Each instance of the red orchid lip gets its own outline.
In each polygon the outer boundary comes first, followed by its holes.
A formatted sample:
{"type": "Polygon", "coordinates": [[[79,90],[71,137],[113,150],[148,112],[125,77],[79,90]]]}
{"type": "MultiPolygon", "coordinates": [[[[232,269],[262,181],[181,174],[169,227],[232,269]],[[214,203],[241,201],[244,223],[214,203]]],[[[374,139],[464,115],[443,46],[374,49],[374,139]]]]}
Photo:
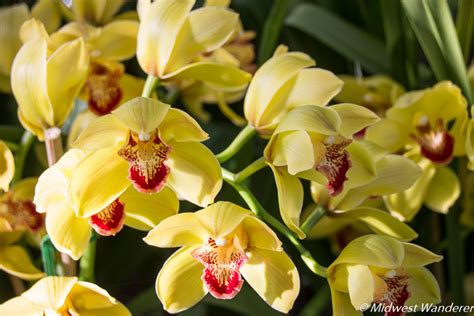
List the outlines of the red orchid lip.
{"type": "Polygon", "coordinates": [[[435,163],[440,164],[446,164],[450,162],[452,158],[454,149],[455,140],[444,127],[442,119],[438,119],[435,124],[434,129],[428,122],[425,124],[417,126],[418,135],[412,135],[412,137],[420,146],[421,154],[435,163]]]}
{"type": "MultiPolygon", "coordinates": [[[[383,293],[383,297],[379,298],[376,302],[379,303],[383,303],[384,305],[388,305],[392,304],[396,306],[403,306],[410,296],[408,289],[408,276],[404,275],[396,275],[392,277],[381,277],[385,283],[387,288],[385,293],[383,293]]],[[[385,313],[385,316],[402,316],[406,314],[404,312],[390,311],[385,313]]]]}
{"type": "Polygon", "coordinates": [[[134,133],[130,132],[128,142],[117,153],[129,162],[129,178],[132,182],[134,186],[139,192],[148,193],[159,192],[165,184],[170,172],[169,168],[166,163],[171,148],[163,143],[155,131],[147,140],[142,140],[134,133]]]}
{"type": "MultiPolygon", "coordinates": [[[[231,299],[237,295],[241,288],[244,282],[239,271],[240,267],[248,261],[248,258],[243,250],[238,249],[232,245],[220,244],[220,240],[216,240],[209,238],[207,244],[193,251],[191,255],[205,266],[202,278],[208,290],[215,298],[222,299],[231,299]]],[[[231,243],[228,239],[225,243],[231,243]]]]}
{"type": "Polygon", "coordinates": [[[103,236],[112,236],[116,234],[123,228],[125,219],[125,214],[124,205],[119,199],[115,199],[112,203],[99,213],[92,215],[89,219],[89,223],[94,230],[99,234],[103,236]]]}
{"type": "Polygon", "coordinates": [[[338,143],[325,144],[326,148],[326,152],[322,161],[317,164],[316,170],[322,173],[328,180],[327,187],[330,195],[335,196],[343,190],[344,183],[347,179],[346,174],[352,165],[350,160],[349,153],[344,149],[352,142],[349,139],[345,139],[338,143]]]}

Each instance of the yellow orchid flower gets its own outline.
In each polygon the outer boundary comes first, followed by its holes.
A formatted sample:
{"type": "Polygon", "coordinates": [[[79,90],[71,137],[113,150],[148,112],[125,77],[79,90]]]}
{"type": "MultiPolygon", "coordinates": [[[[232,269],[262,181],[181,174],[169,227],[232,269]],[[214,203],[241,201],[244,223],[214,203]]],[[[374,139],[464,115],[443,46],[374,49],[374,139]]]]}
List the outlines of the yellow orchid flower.
{"type": "Polygon", "coordinates": [[[0,8],[0,41],[2,44],[2,48],[0,52],[0,92],[11,93],[10,81],[10,77],[12,65],[15,56],[22,45],[22,43],[19,35],[22,24],[32,16],[42,21],[46,26],[47,31],[51,32],[58,28],[60,24],[60,18],[59,11],[57,10],[53,0],[40,0],[34,5],[30,14],[29,7],[25,4],[19,4],[0,8]]]}
{"type": "Polygon", "coordinates": [[[454,156],[464,155],[465,130],[467,121],[467,103],[459,88],[450,82],[443,81],[430,88],[424,90],[409,92],[401,96],[392,107],[386,113],[386,118],[367,129],[366,139],[375,143],[393,152],[403,149],[417,148],[421,155],[435,163],[441,165],[448,163],[454,156]]]}
{"type": "Polygon", "coordinates": [[[0,311],[5,315],[41,316],[46,315],[106,315],[127,316],[131,315],[127,308],[110,295],[107,291],[92,283],[82,281],[78,281],[78,277],[63,277],[49,276],[40,280],[36,283],[28,290],[20,295],[7,301],[0,306],[0,311]]]}
{"type": "Polygon", "coordinates": [[[69,201],[68,188],[71,183],[72,174],[81,162],[91,156],[79,149],[72,149],[65,154],[56,164],[45,171],[40,177],[36,189],[34,200],[38,213],[46,213],[46,229],[53,243],[58,250],[69,255],[76,260],[80,258],[89,243],[93,229],[99,234],[105,236],[115,235],[122,229],[124,224],[133,228],[141,230],[150,230],[163,219],[177,213],[179,204],[177,197],[170,189],[165,188],[158,193],[146,195],[141,194],[131,187],[126,190],[108,205],[97,212],[87,212],[87,214],[79,214],[74,211],[69,201]]]}
{"type": "MultiPolygon", "coordinates": [[[[223,90],[208,85],[204,82],[189,80],[185,80],[177,84],[180,92],[181,99],[188,110],[188,112],[204,122],[208,122],[210,118],[210,114],[203,109],[204,103],[209,104],[217,104],[221,113],[225,116],[234,124],[238,126],[244,126],[246,121],[227,104],[239,101],[245,96],[246,85],[232,92],[227,88],[223,90]]],[[[205,61],[238,67],[243,70],[250,73],[254,73],[256,69],[254,62],[255,56],[255,48],[251,41],[255,38],[256,33],[252,31],[244,31],[240,20],[233,34],[223,46],[213,51],[198,55],[194,61],[205,61]]],[[[206,1],[204,6],[214,6],[226,8],[230,5],[230,1],[206,1]]]]}
{"type": "Polygon", "coordinates": [[[140,18],[140,24],[137,42],[137,58],[141,67],[147,74],[158,78],[163,81],[177,81],[185,79],[189,79],[206,82],[206,84],[220,90],[239,90],[244,89],[250,79],[250,75],[236,67],[210,62],[193,62],[197,55],[215,50],[225,44],[235,31],[238,23],[238,15],[224,7],[208,6],[191,11],[195,1],[191,0],[176,1],[172,0],[162,0],[151,2],[151,0],[139,0],[137,8],[140,18]]]}
{"type": "Polygon", "coordinates": [[[0,140],[0,190],[7,192],[9,191],[9,187],[10,183],[13,178],[15,171],[15,167],[14,158],[12,153],[8,147],[4,142],[0,140]]]}
{"type": "Polygon", "coordinates": [[[120,62],[131,58],[135,55],[136,47],[136,41],[138,29],[138,22],[130,20],[120,20],[109,23],[102,27],[95,27],[90,25],[77,22],[73,22],[69,23],[53,34],[51,36],[51,41],[55,47],[79,38],[83,38],[89,53],[90,61],[89,73],[83,89],[81,97],[85,96],[90,110],[99,115],[108,114],[120,104],[124,102],[125,89],[123,84],[129,84],[132,76],[124,74],[125,68],[120,62]]]}
{"type": "Polygon", "coordinates": [[[362,315],[362,310],[367,310],[371,304],[381,304],[385,306],[390,305],[394,308],[408,306],[421,308],[421,304],[428,303],[438,304],[441,300],[439,287],[436,280],[429,270],[423,266],[439,261],[443,258],[415,244],[402,242],[392,237],[379,235],[367,235],[358,238],[351,242],[328,268],[328,281],[331,289],[333,308],[333,316],[362,315]]]}
{"type": "Polygon", "coordinates": [[[299,106],[306,105],[324,106],[339,92],[343,85],[342,81],[329,71],[317,68],[307,68],[315,65],[315,61],[305,54],[298,52],[287,53],[283,47],[279,47],[274,56],[258,69],[250,83],[244,103],[244,113],[249,124],[255,128],[261,136],[269,137],[282,117],[292,109],[299,106]]]}
{"type": "Polygon", "coordinates": [[[156,283],[156,292],[166,311],[176,313],[187,309],[196,304],[208,293],[219,299],[231,299],[239,292],[245,279],[261,298],[278,311],[286,313],[291,309],[299,292],[300,284],[298,272],[294,264],[283,250],[280,241],[272,230],[249,211],[229,202],[218,202],[195,213],[182,213],[164,220],[145,237],[145,242],[155,247],[182,247],[166,261],[158,275],[156,283]]]}
{"type": "Polygon", "coordinates": [[[24,42],[13,63],[11,76],[13,92],[19,106],[18,115],[23,126],[41,139],[44,139],[44,130],[62,125],[71,111],[74,104],[74,100],[78,94],[86,78],[88,65],[88,56],[83,39],[77,39],[62,45],[52,50],[49,44],[50,39],[42,23],[33,19],[28,21],[22,26],[21,35],[24,42]],[[68,77],[64,77],[64,73],[68,73],[68,77]]]}
{"type": "Polygon", "coordinates": [[[15,184],[11,190],[0,196],[0,270],[3,270],[10,274],[23,279],[32,280],[43,277],[43,273],[35,267],[26,251],[20,246],[14,244],[18,241],[27,233],[39,234],[42,230],[44,223],[43,217],[35,211],[35,206],[32,201],[34,193],[34,189],[37,179],[35,178],[28,178],[22,180],[15,184]]]}
{"type": "Polygon", "coordinates": [[[222,176],[219,164],[212,152],[200,143],[209,137],[188,114],[161,102],[148,98],[138,97],[124,104],[110,114],[100,117],[81,133],[74,146],[92,153],[77,166],[73,175],[70,188],[71,200],[74,208],[78,214],[94,213],[106,207],[132,184],[139,192],[159,192],[166,184],[183,198],[197,205],[205,206],[212,202],[222,186],[222,176]],[[102,167],[104,161],[108,161],[107,168],[102,167]]]}
{"type": "Polygon", "coordinates": [[[389,109],[406,90],[398,83],[389,77],[381,75],[376,75],[363,78],[358,78],[346,75],[340,75],[339,78],[344,82],[344,86],[339,94],[335,96],[336,102],[360,104],[370,109],[382,117],[383,117],[387,109],[389,109]]]}
{"type": "Polygon", "coordinates": [[[366,108],[352,104],[338,104],[330,107],[314,106],[303,106],[296,108],[288,113],[277,126],[264,152],[264,156],[273,172],[278,190],[280,212],[285,223],[289,228],[298,234],[300,238],[306,237],[299,227],[303,198],[303,188],[298,178],[312,180],[326,185],[330,194],[335,196],[341,192],[348,177],[355,183],[362,184],[369,181],[375,177],[375,167],[368,151],[351,138],[354,134],[378,120],[377,116],[366,108]]]}

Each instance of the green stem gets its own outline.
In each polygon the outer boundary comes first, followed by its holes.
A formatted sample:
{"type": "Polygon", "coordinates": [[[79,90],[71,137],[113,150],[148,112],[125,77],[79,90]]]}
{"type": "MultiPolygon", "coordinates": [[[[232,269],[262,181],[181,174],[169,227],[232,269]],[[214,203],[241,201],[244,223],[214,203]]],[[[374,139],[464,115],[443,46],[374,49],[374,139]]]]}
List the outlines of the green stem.
{"type": "Polygon", "coordinates": [[[55,250],[53,245],[48,235],[46,235],[43,239],[41,245],[41,251],[43,263],[44,270],[47,276],[55,276],[57,275],[55,265],[55,250]]]}
{"type": "Polygon", "coordinates": [[[255,128],[250,125],[245,126],[237,136],[232,142],[225,150],[218,154],[216,156],[220,163],[222,163],[228,160],[232,157],[256,134],[255,128]]]}
{"type": "Polygon", "coordinates": [[[159,82],[159,78],[151,75],[148,75],[148,76],[145,83],[142,94],[142,97],[150,97],[157,86],[159,82]]]}
{"type": "Polygon", "coordinates": [[[300,227],[303,232],[307,235],[318,221],[326,214],[326,210],[323,206],[319,205],[316,205],[316,206],[312,212],[306,219],[300,227]]]}
{"type": "Polygon", "coordinates": [[[236,190],[249,207],[258,217],[284,235],[295,247],[300,253],[301,257],[304,262],[313,273],[325,278],[327,277],[327,268],[317,263],[310,253],[300,242],[297,236],[283,224],[266,211],[262,205],[258,201],[247,186],[235,182],[235,174],[223,168],[222,169],[223,179],[236,190]]]}
{"type": "Polygon", "coordinates": [[[97,244],[96,238],[92,238],[89,244],[80,261],[80,271],[79,278],[80,280],[95,283],[95,264],[96,246],[96,242],[97,244]]]}
{"type": "Polygon", "coordinates": [[[25,131],[22,137],[20,145],[20,148],[17,152],[15,156],[15,171],[14,176],[12,180],[12,184],[18,181],[22,178],[24,169],[25,162],[29,151],[35,140],[35,136],[31,133],[29,131],[25,131]]]}
{"type": "Polygon", "coordinates": [[[265,160],[264,157],[260,157],[245,168],[241,171],[235,175],[235,177],[234,181],[239,184],[240,183],[241,183],[249,177],[260,170],[266,167],[267,165],[265,160]]]}

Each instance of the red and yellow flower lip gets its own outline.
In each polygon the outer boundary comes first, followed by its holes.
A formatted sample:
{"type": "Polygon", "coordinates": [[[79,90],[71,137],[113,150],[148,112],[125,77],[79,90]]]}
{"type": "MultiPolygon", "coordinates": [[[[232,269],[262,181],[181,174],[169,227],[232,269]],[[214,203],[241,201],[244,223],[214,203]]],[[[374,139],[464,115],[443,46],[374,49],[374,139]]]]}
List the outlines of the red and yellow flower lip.
{"type": "Polygon", "coordinates": [[[168,312],[175,313],[185,310],[196,304],[208,293],[219,299],[231,299],[239,292],[244,280],[272,307],[285,313],[291,309],[299,291],[299,277],[295,266],[283,250],[280,242],[272,230],[249,211],[229,202],[218,202],[194,213],[182,213],[166,219],[151,231],[144,240],[148,244],[159,247],[182,247],[166,261],[157,278],[156,289],[159,298],[168,312]]]}

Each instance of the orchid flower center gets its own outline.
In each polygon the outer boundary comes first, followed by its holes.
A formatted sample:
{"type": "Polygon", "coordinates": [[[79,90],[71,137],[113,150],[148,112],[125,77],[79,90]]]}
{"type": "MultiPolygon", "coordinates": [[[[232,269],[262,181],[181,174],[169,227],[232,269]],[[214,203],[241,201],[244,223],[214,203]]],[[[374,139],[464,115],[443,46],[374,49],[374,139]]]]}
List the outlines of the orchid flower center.
{"type": "Polygon", "coordinates": [[[165,184],[169,173],[169,168],[165,164],[171,148],[161,141],[156,131],[149,133],[143,133],[137,134],[130,131],[128,142],[117,153],[129,162],[129,178],[137,190],[144,193],[148,193],[159,192],[165,184]]]}
{"type": "Polygon", "coordinates": [[[7,194],[6,198],[5,198],[0,201],[0,217],[5,218],[14,230],[28,229],[34,232],[38,230],[43,226],[44,220],[41,214],[36,212],[36,208],[33,202],[29,200],[16,200],[12,198],[11,194],[7,194]]]}
{"type": "MultiPolygon", "coordinates": [[[[403,269],[399,269],[395,270],[391,270],[387,271],[382,275],[378,275],[381,280],[381,284],[376,291],[374,302],[379,304],[399,306],[403,306],[410,296],[410,294],[408,291],[408,282],[409,278],[406,274],[403,269]]],[[[386,313],[385,316],[401,316],[405,313],[391,311],[386,313]]]]}
{"type": "Polygon", "coordinates": [[[344,183],[347,179],[346,174],[351,166],[351,162],[349,158],[349,154],[346,150],[346,148],[351,142],[351,140],[339,136],[329,135],[323,141],[325,149],[325,153],[320,161],[316,164],[316,170],[322,173],[328,179],[327,188],[332,197],[338,194],[343,190],[344,183]]]}
{"type": "Polygon", "coordinates": [[[231,299],[239,292],[243,284],[243,280],[239,271],[240,267],[249,260],[235,236],[231,238],[219,238],[215,239],[209,238],[206,244],[197,249],[192,252],[192,256],[203,264],[205,268],[202,278],[208,290],[215,298],[222,299],[231,299]]]}
{"type": "Polygon", "coordinates": [[[453,154],[455,140],[448,132],[445,127],[442,119],[437,119],[433,125],[431,124],[428,116],[424,115],[417,120],[415,128],[418,132],[411,137],[420,145],[422,155],[435,163],[444,164],[448,163],[451,159],[453,154]]]}
{"type": "Polygon", "coordinates": [[[112,236],[119,232],[123,228],[125,217],[124,204],[117,199],[104,209],[98,213],[93,215],[89,219],[89,223],[92,228],[99,234],[103,236],[112,236]]]}
{"type": "Polygon", "coordinates": [[[122,99],[123,95],[122,89],[120,88],[119,81],[123,73],[122,69],[115,70],[107,69],[109,68],[96,64],[91,65],[92,70],[86,82],[86,87],[88,94],[88,104],[91,111],[100,116],[108,114],[117,107],[122,99]]]}

